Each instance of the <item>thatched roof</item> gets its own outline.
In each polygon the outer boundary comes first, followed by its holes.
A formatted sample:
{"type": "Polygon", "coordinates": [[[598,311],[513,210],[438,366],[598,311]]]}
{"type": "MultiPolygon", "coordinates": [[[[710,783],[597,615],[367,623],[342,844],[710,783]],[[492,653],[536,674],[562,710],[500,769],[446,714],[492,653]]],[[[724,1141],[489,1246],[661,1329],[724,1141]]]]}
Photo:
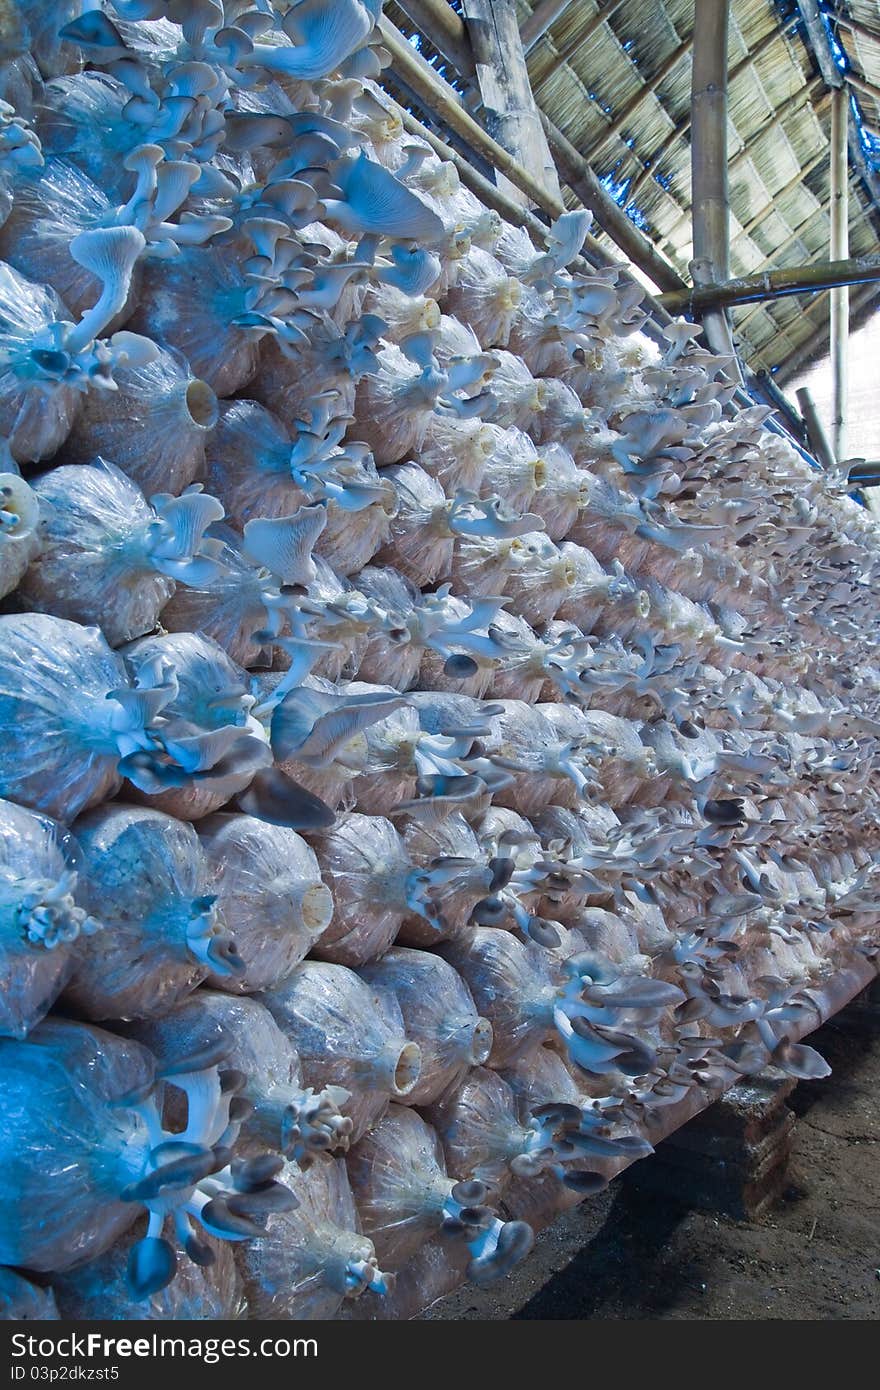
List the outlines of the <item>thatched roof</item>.
{"type": "MultiPolygon", "coordinates": [[[[528,55],[529,73],[536,101],[598,173],[621,204],[686,279],[691,252],[690,187],[690,44],[693,26],[693,0],[572,0],[528,55]]],[[[732,0],[729,53],[729,152],[731,211],[731,272],[735,275],[802,264],[829,256],[830,96],[795,0],[732,0]]],[[[773,370],[802,357],[828,318],[828,292],[744,306],[734,311],[734,329],[750,368],[773,370]]],[[[831,21],[828,35],[838,44],[837,63],[862,85],[851,88],[854,117],[860,125],[867,162],[880,168],[880,7],[877,0],[838,0],[839,23],[831,21]]],[[[877,251],[880,208],[857,171],[850,169],[850,256],[870,255],[877,251]]],[[[390,2],[385,11],[408,34],[416,28],[403,10],[390,2]]],[[[853,293],[856,308],[875,300],[877,285],[853,293]]],[[[517,0],[521,23],[538,6],[517,0]]],[[[455,73],[439,60],[449,81],[455,73]]],[[[419,44],[428,57],[434,50],[419,44]]]]}

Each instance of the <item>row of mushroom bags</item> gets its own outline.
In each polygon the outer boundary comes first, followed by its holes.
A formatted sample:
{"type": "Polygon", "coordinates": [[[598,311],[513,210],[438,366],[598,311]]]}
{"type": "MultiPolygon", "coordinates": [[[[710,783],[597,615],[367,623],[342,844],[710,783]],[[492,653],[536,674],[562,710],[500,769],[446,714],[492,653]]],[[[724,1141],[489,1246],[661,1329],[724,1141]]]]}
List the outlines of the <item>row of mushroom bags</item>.
{"type": "Polygon", "coordinates": [[[649,338],[640,288],[619,268],[592,270],[577,259],[590,217],[568,211],[548,231],[544,250],[478,202],[383,94],[378,0],[7,1],[0,73],[0,1313],[4,1318],[408,1317],[464,1279],[487,1285],[528,1256],[536,1230],[650,1150],[667,1122],[769,1063],[799,1078],[828,1074],[821,1056],[798,1040],[820,1022],[828,981],[877,959],[877,525],[836,474],[817,472],[759,407],[736,408],[729,361],[709,353],[685,321],[649,338]]]}

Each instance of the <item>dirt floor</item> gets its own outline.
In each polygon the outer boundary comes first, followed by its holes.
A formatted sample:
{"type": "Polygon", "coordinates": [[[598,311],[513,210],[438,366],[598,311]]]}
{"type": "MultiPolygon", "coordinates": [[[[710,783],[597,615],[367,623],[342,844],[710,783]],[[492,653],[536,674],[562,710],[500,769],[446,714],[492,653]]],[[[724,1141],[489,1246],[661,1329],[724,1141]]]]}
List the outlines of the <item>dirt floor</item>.
{"type": "Polygon", "coordinates": [[[739,1223],[688,1207],[685,1201],[641,1193],[624,1181],[566,1215],[540,1237],[531,1258],[498,1290],[462,1289],[424,1314],[426,1318],[492,1320],[515,1319],[774,1319],[778,1320],[873,1319],[880,1317],[880,995],[874,987],[871,1005],[852,1005],[808,1040],[829,1060],[834,1074],[826,1081],[800,1084],[788,1102],[798,1117],[789,1186],[782,1201],[756,1224],[739,1223]]]}

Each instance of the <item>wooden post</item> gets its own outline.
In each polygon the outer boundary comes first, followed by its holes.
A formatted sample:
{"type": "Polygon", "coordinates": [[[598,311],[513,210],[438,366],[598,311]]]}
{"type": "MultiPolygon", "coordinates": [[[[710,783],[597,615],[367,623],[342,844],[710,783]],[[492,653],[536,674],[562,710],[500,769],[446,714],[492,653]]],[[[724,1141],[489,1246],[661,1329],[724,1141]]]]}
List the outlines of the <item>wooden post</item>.
{"type": "MultiPolygon", "coordinates": [[[[689,111],[686,116],[676,123],[650,158],[650,162],[637,177],[630,191],[631,197],[635,197],[645,182],[656,174],[661,161],[679,138],[687,134],[691,126],[691,115],[689,111]]],[[[728,85],[737,77],[750,67],[784,36],[774,20],[772,28],[755,46],[750,53],[730,70],[728,77],[728,85]]]]}
{"type": "MultiPolygon", "coordinates": [[[[551,218],[557,218],[565,210],[562,201],[550,194],[464,110],[459,93],[442,78],[383,15],[380,20],[381,39],[392,55],[392,71],[403,79],[426,109],[437,116],[461,139],[507,177],[551,218]]],[[[542,113],[542,122],[562,176],[579,196],[583,205],[593,212],[600,227],[632,261],[660,288],[668,290],[685,288],[684,281],[630,220],[602,185],[592,170],[542,113]],[[568,155],[561,165],[556,147],[557,141],[568,155]],[[570,162],[575,172],[570,177],[565,166],[570,162]]]]}
{"type": "MultiPolygon", "coordinates": [[[[849,91],[842,85],[832,91],[831,136],[831,203],[830,254],[832,259],[842,259],[848,255],[848,190],[849,186],[848,145],[849,91]]],[[[842,462],[846,456],[847,397],[848,387],[849,290],[844,286],[832,290],[830,301],[830,349],[832,373],[832,410],[831,445],[837,461],[842,462]]]]}
{"type": "Polygon", "coordinates": [[[826,471],[833,470],[835,463],[834,455],[817,412],[811,393],[806,386],[796,389],[796,396],[806,428],[810,447],[816,459],[826,471]]]}
{"type": "MultiPolygon", "coordinates": [[[[487,131],[500,145],[514,155],[523,168],[554,197],[561,198],[557,173],[540,120],[530,84],[518,23],[515,0],[462,0],[462,11],[475,62],[477,80],[482,100],[487,131]]],[[[520,190],[516,188],[513,196],[522,197],[520,190]]]]}
{"type": "Polygon", "coordinates": [[[382,41],[392,56],[392,71],[398,73],[428,110],[435,114],[460,138],[488,161],[496,171],[502,173],[532,202],[541,207],[553,217],[558,217],[565,210],[561,198],[550,193],[515,157],[488,134],[464,109],[461,96],[403,37],[383,14],[379,22],[382,41]]]}
{"type": "MultiPolygon", "coordinates": [[[[695,0],[691,100],[692,122],[691,160],[692,180],[693,272],[695,284],[726,281],[729,277],[729,197],[727,157],[727,60],[729,0],[695,0]]],[[[736,357],[729,320],[724,309],[711,309],[703,315],[703,327],[711,348],[721,355],[736,357]]]]}

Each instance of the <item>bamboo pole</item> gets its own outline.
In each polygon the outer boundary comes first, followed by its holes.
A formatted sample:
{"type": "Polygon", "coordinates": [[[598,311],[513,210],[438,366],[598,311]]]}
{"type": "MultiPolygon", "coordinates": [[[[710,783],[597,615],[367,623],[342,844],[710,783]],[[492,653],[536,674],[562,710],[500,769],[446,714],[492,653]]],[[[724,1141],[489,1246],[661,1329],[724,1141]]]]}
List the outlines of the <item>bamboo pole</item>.
{"type": "Polygon", "coordinates": [[[880,102],[880,88],[863,77],[849,71],[844,74],[846,83],[852,87],[855,91],[863,95],[876,102],[880,102]]]}
{"type": "MultiPolygon", "coordinates": [[[[690,109],[685,116],[675,124],[656,151],[650,158],[650,162],[637,177],[630,191],[630,196],[635,197],[639,190],[649,178],[655,175],[660,162],[679,138],[687,134],[691,126],[691,114],[690,109]]],[[[729,84],[749,68],[784,36],[781,30],[775,26],[756,44],[753,50],[730,70],[728,80],[729,84]]]]}
{"type": "Polygon", "coordinates": [[[759,273],[660,295],[659,302],[672,314],[686,312],[696,315],[724,306],[777,299],[800,293],[812,293],[880,280],[880,256],[876,256],[814,263],[759,273]]]}
{"type": "MultiPolygon", "coordinates": [[[[695,0],[691,99],[692,121],[691,161],[692,186],[693,270],[695,284],[710,282],[723,283],[729,279],[730,212],[727,155],[727,63],[729,0],[695,0]]],[[[736,358],[730,323],[723,308],[708,307],[703,315],[703,327],[711,348],[718,353],[736,358]]]]}
{"type": "MultiPolygon", "coordinates": [[[[832,90],[844,86],[845,76],[835,59],[831,49],[825,15],[816,0],[796,0],[814,55],[827,86],[832,90]]],[[[849,122],[848,140],[849,162],[854,172],[864,183],[873,201],[880,206],[880,176],[867,157],[854,122],[849,122]]]]}
{"type": "Polygon", "coordinates": [[[874,30],[858,21],[835,13],[833,17],[834,22],[850,31],[857,37],[862,37],[872,42],[880,44],[880,30],[874,30]]]}
{"type": "Polygon", "coordinates": [[[796,396],[806,428],[810,447],[816,459],[826,471],[834,470],[835,462],[834,455],[827,438],[810,391],[806,386],[796,389],[796,396]]]}
{"type": "MultiPolygon", "coordinates": [[[[472,49],[483,108],[483,118],[488,133],[515,158],[530,175],[553,196],[561,201],[561,192],[556,169],[538,113],[531,87],[519,29],[515,0],[461,0],[467,35],[472,49]]],[[[522,196],[514,184],[514,196],[522,196]]]]}
{"type": "Polygon", "coordinates": [[[392,66],[427,107],[438,114],[450,129],[492,164],[497,171],[503,174],[535,203],[555,218],[565,210],[560,199],[550,195],[534,177],[521,167],[517,159],[494,140],[462,107],[460,94],[441,77],[383,15],[379,22],[383,44],[391,52],[392,66]]]}
{"type": "MultiPolygon", "coordinates": [[[[828,339],[828,322],[822,322],[780,363],[777,379],[782,384],[792,380],[802,368],[809,365],[827,351],[828,339]]],[[[850,310],[851,320],[855,326],[880,295],[880,285],[872,282],[854,292],[851,299],[850,310]]],[[[814,309],[820,298],[818,295],[816,300],[811,303],[810,308],[814,309]]],[[[767,346],[772,348],[773,338],[767,346]]],[[[761,350],[766,353],[767,347],[761,350]]]]}
{"type": "MultiPolygon", "coordinates": [[[[849,188],[848,153],[849,95],[846,87],[835,88],[832,95],[831,146],[831,205],[830,254],[833,261],[848,256],[848,194],[849,188]]],[[[830,302],[830,347],[832,374],[832,410],[831,443],[836,459],[841,463],[846,456],[848,373],[849,300],[848,287],[842,286],[832,291],[830,302]]]]}
{"type": "MultiPolygon", "coordinates": [[[[512,225],[525,228],[540,251],[546,250],[548,228],[529,210],[513,199],[481,173],[472,163],[416,118],[397,102],[393,102],[394,109],[409,133],[425,140],[441,160],[453,163],[463,184],[467,187],[488,207],[498,212],[503,219],[512,225]]],[[[591,255],[594,249],[591,245],[584,248],[591,255]]],[[[595,242],[595,250],[602,250],[595,242]]]]}
{"type": "Polygon", "coordinates": [[[573,0],[541,0],[523,23],[520,33],[524,52],[527,56],[535,45],[570,6],[573,0]]]}
{"type": "Polygon", "coordinates": [[[452,64],[462,79],[473,77],[475,73],[474,59],[469,40],[460,17],[445,0],[398,0],[399,5],[430,43],[452,64]]]}

